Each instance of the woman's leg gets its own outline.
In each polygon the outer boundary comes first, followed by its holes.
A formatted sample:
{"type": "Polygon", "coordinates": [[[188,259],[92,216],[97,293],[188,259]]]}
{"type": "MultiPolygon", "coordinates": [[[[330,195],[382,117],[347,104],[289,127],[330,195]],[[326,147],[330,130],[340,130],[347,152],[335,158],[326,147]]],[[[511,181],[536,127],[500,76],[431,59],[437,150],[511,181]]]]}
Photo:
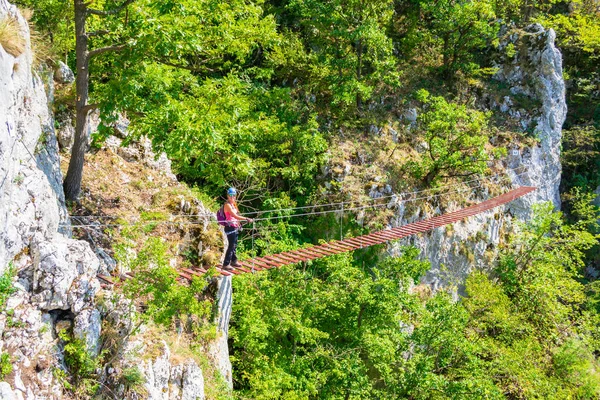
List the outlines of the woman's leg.
{"type": "Polygon", "coordinates": [[[232,254],[231,261],[231,265],[237,266],[237,254],[236,254],[238,239],[238,231],[236,230],[232,236],[233,236],[232,240],[233,244],[232,254]]]}
{"type": "Polygon", "coordinates": [[[230,232],[226,232],[228,241],[228,246],[225,255],[223,266],[227,266],[233,261],[237,261],[237,258],[235,254],[237,246],[238,232],[235,230],[230,232]]]}

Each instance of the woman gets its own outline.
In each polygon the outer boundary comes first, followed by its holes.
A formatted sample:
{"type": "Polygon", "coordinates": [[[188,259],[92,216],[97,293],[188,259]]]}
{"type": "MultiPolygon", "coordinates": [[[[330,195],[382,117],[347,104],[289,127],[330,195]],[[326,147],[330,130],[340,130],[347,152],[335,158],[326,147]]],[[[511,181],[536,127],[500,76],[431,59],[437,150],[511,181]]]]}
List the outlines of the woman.
{"type": "Polygon", "coordinates": [[[253,220],[240,215],[237,206],[236,200],[237,192],[235,188],[231,187],[227,191],[227,200],[224,206],[225,217],[227,224],[224,228],[228,241],[228,245],[223,264],[223,269],[228,270],[232,270],[232,267],[236,267],[240,266],[237,261],[236,251],[238,238],[238,234],[240,226],[240,221],[245,221],[252,222],[253,220]]]}

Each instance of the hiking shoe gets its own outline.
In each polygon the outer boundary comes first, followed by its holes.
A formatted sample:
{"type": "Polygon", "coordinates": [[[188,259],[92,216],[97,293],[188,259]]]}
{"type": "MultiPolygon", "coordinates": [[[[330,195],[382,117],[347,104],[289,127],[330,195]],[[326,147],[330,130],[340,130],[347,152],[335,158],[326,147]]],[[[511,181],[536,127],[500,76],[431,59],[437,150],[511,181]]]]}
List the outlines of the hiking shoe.
{"type": "Polygon", "coordinates": [[[220,268],[226,271],[231,271],[235,269],[230,265],[228,265],[224,266],[226,265],[223,266],[220,268]]]}
{"type": "Polygon", "coordinates": [[[240,265],[237,261],[235,262],[234,262],[231,264],[229,264],[233,267],[241,267],[241,263],[240,265]]]}

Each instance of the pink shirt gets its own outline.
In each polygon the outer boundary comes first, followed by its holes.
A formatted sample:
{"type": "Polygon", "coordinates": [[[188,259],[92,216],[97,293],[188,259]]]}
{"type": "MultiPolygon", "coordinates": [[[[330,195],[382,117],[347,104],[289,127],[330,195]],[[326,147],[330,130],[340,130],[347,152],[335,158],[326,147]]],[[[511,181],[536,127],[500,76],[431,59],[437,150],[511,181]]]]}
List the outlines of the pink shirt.
{"type": "MultiPolygon", "coordinates": [[[[226,221],[228,221],[230,227],[239,227],[240,225],[239,221],[233,216],[233,214],[227,211],[226,207],[224,211],[225,213],[226,221]]],[[[233,204],[229,203],[227,203],[236,214],[240,214],[237,208],[233,204]]]]}

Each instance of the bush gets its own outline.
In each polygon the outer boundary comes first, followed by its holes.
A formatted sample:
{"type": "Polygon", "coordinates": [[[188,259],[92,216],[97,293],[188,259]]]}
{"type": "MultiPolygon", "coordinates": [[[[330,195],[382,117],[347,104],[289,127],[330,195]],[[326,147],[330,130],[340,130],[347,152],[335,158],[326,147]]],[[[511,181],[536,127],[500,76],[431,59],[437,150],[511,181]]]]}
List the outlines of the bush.
{"type": "Polygon", "coordinates": [[[177,281],[177,272],[169,266],[167,254],[167,245],[158,238],[150,238],[136,257],[128,261],[129,266],[136,276],[126,281],[124,291],[131,299],[144,301],[146,305],[145,315],[157,323],[168,327],[177,319],[187,316],[191,320],[195,321],[194,328],[198,328],[211,315],[212,305],[209,299],[204,299],[203,294],[207,286],[206,280],[196,277],[189,286],[183,285],[177,281]]]}
{"type": "Polygon", "coordinates": [[[102,355],[95,357],[92,353],[88,351],[85,341],[74,337],[66,331],[59,331],[59,337],[64,343],[63,355],[65,363],[71,375],[72,385],[66,386],[68,389],[70,387],[77,396],[88,396],[96,392],[99,387],[98,378],[96,375],[96,370],[102,367],[102,355]]]}
{"type": "Polygon", "coordinates": [[[504,149],[497,149],[492,155],[484,148],[488,140],[486,133],[489,115],[480,111],[469,109],[463,105],[449,102],[440,96],[432,96],[425,90],[419,90],[416,94],[417,99],[423,104],[423,110],[418,119],[419,127],[425,138],[427,149],[420,161],[411,161],[406,165],[416,178],[421,179],[427,185],[433,184],[440,179],[445,178],[467,176],[484,172],[487,168],[487,162],[493,157],[504,153],[504,149]]]}
{"type": "Polygon", "coordinates": [[[16,271],[12,263],[10,263],[7,269],[0,277],[0,312],[4,311],[4,307],[6,302],[10,296],[14,293],[16,289],[14,288],[12,280],[16,273],[16,271]]]}
{"type": "Polygon", "coordinates": [[[13,367],[11,362],[11,358],[9,354],[7,353],[1,353],[0,356],[0,380],[2,380],[8,375],[12,372],[13,367]]]}

